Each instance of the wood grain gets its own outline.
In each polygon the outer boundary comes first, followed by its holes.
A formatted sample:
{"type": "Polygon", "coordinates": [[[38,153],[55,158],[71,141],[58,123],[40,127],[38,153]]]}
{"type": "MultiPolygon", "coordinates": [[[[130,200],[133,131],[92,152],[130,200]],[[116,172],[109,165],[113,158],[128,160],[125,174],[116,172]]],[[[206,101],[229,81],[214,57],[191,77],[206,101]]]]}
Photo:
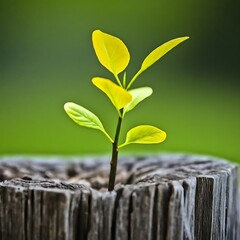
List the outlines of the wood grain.
{"type": "Polygon", "coordinates": [[[206,156],[175,154],[163,154],[165,155],[129,156],[120,159],[117,174],[117,184],[114,191],[108,193],[107,188],[109,165],[109,157],[64,158],[56,157],[49,158],[5,157],[0,159],[0,240],[113,240],[227,240],[240,240],[240,204],[238,182],[238,165],[227,161],[206,156]]]}

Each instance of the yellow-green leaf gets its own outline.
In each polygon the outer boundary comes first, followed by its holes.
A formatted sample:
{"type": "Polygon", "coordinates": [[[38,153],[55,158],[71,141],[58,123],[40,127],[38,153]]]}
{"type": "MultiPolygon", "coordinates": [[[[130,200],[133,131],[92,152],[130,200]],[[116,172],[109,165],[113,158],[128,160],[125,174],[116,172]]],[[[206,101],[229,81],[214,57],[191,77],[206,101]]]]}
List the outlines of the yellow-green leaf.
{"type": "Polygon", "coordinates": [[[99,59],[100,63],[116,76],[118,74],[124,70],[127,66],[130,60],[130,55],[128,50],[124,43],[118,38],[103,32],[99,30],[95,30],[92,35],[93,46],[98,59],[99,59]]]}
{"type": "Polygon", "coordinates": [[[182,42],[188,39],[190,37],[181,37],[169,41],[163,44],[151,52],[144,60],[139,70],[128,84],[127,88],[128,90],[135,81],[140,74],[152,65],[162,57],[168,52],[182,42]]]}
{"type": "Polygon", "coordinates": [[[152,88],[148,87],[142,87],[140,88],[132,89],[128,91],[132,96],[132,100],[124,107],[124,114],[129,111],[133,109],[137,105],[146,98],[150,96],[153,92],[152,88]]]}
{"type": "Polygon", "coordinates": [[[150,125],[141,125],[131,129],[127,134],[125,143],[124,143],[118,147],[120,148],[129,144],[137,143],[138,144],[155,144],[163,142],[166,138],[166,133],[158,128],[150,125]]]}
{"type": "Polygon", "coordinates": [[[77,104],[70,102],[66,103],[65,102],[64,109],[70,118],[79,125],[85,127],[96,129],[102,131],[107,137],[111,142],[113,142],[112,138],[108,135],[103,126],[101,122],[97,116],[90,111],[83,107],[77,104]]]}
{"type": "Polygon", "coordinates": [[[152,65],[163,56],[172,49],[182,42],[188,39],[190,37],[181,37],[169,41],[163,44],[151,52],[144,60],[141,67],[140,71],[142,72],[152,65]]]}
{"type": "Polygon", "coordinates": [[[96,77],[92,79],[93,84],[105,93],[109,98],[117,110],[119,110],[123,108],[125,106],[132,100],[132,96],[131,95],[128,91],[114,83],[110,80],[104,78],[96,77]]]}

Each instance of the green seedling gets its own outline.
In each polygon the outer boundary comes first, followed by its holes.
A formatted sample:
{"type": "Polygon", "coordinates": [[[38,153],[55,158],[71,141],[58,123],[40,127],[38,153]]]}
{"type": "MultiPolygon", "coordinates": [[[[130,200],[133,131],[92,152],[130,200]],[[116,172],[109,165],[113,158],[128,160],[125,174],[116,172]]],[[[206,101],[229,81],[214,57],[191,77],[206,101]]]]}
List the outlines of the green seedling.
{"type": "Polygon", "coordinates": [[[127,132],[126,139],[123,143],[119,144],[119,139],[122,121],[127,113],[132,110],[142,101],[151,95],[153,91],[151,87],[144,87],[132,89],[131,88],[138,76],[173,48],[182,42],[188,39],[190,37],[182,37],[171,40],[163,44],[154,50],[146,57],[137,73],[128,81],[125,69],[128,65],[130,60],[130,55],[128,50],[124,43],[118,38],[103,32],[99,30],[95,30],[92,35],[93,46],[97,57],[101,64],[112,73],[116,81],[114,82],[108,79],[100,77],[95,77],[92,79],[92,83],[103,92],[105,93],[112,103],[118,114],[118,121],[114,138],[111,137],[98,117],[90,111],[80,105],[70,102],[66,103],[64,106],[65,111],[72,120],[81,126],[96,129],[102,132],[112,144],[112,156],[110,164],[110,170],[108,190],[111,191],[114,189],[116,173],[117,169],[118,153],[120,149],[130,144],[155,144],[163,142],[166,138],[166,133],[157,127],[149,125],[140,125],[133,128],[127,132]],[[121,80],[119,74],[124,71],[124,73],[121,80]]]}

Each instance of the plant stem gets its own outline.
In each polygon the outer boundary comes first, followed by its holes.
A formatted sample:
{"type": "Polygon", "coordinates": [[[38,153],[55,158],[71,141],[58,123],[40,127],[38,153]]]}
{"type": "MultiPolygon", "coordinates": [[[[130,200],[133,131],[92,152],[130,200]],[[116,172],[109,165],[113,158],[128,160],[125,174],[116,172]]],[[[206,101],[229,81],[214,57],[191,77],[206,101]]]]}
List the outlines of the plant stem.
{"type": "MultiPolygon", "coordinates": [[[[110,171],[109,178],[108,191],[112,191],[114,189],[116,174],[117,169],[118,153],[118,143],[121,127],[122,122],[122,118],[121,115],[118,119],[117,129],[116,130],[114,142],[112,144],[112,158],[110,164],[110,171]]],[[[122,116],[122,108],[120,111],[120,112],[122,116]]]]}
{"type": "Polygon", "coordinates": [[[136,79],[142,72],[141,68],[134,76],[130,82],[129,83],[126,89],[128,90],[136,79]]]}

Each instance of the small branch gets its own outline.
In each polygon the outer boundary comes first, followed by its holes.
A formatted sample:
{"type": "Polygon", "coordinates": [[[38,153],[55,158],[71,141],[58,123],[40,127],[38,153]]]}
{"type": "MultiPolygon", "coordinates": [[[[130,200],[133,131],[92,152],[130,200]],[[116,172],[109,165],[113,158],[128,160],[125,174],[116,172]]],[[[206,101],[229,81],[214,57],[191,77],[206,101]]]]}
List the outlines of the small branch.
{"type": "Polygon", "coordinates": [[[134,76],[130,82],[129,83],[126,89],[128,90],[136,79],[142,72],[141,68],[134,76]]]}

